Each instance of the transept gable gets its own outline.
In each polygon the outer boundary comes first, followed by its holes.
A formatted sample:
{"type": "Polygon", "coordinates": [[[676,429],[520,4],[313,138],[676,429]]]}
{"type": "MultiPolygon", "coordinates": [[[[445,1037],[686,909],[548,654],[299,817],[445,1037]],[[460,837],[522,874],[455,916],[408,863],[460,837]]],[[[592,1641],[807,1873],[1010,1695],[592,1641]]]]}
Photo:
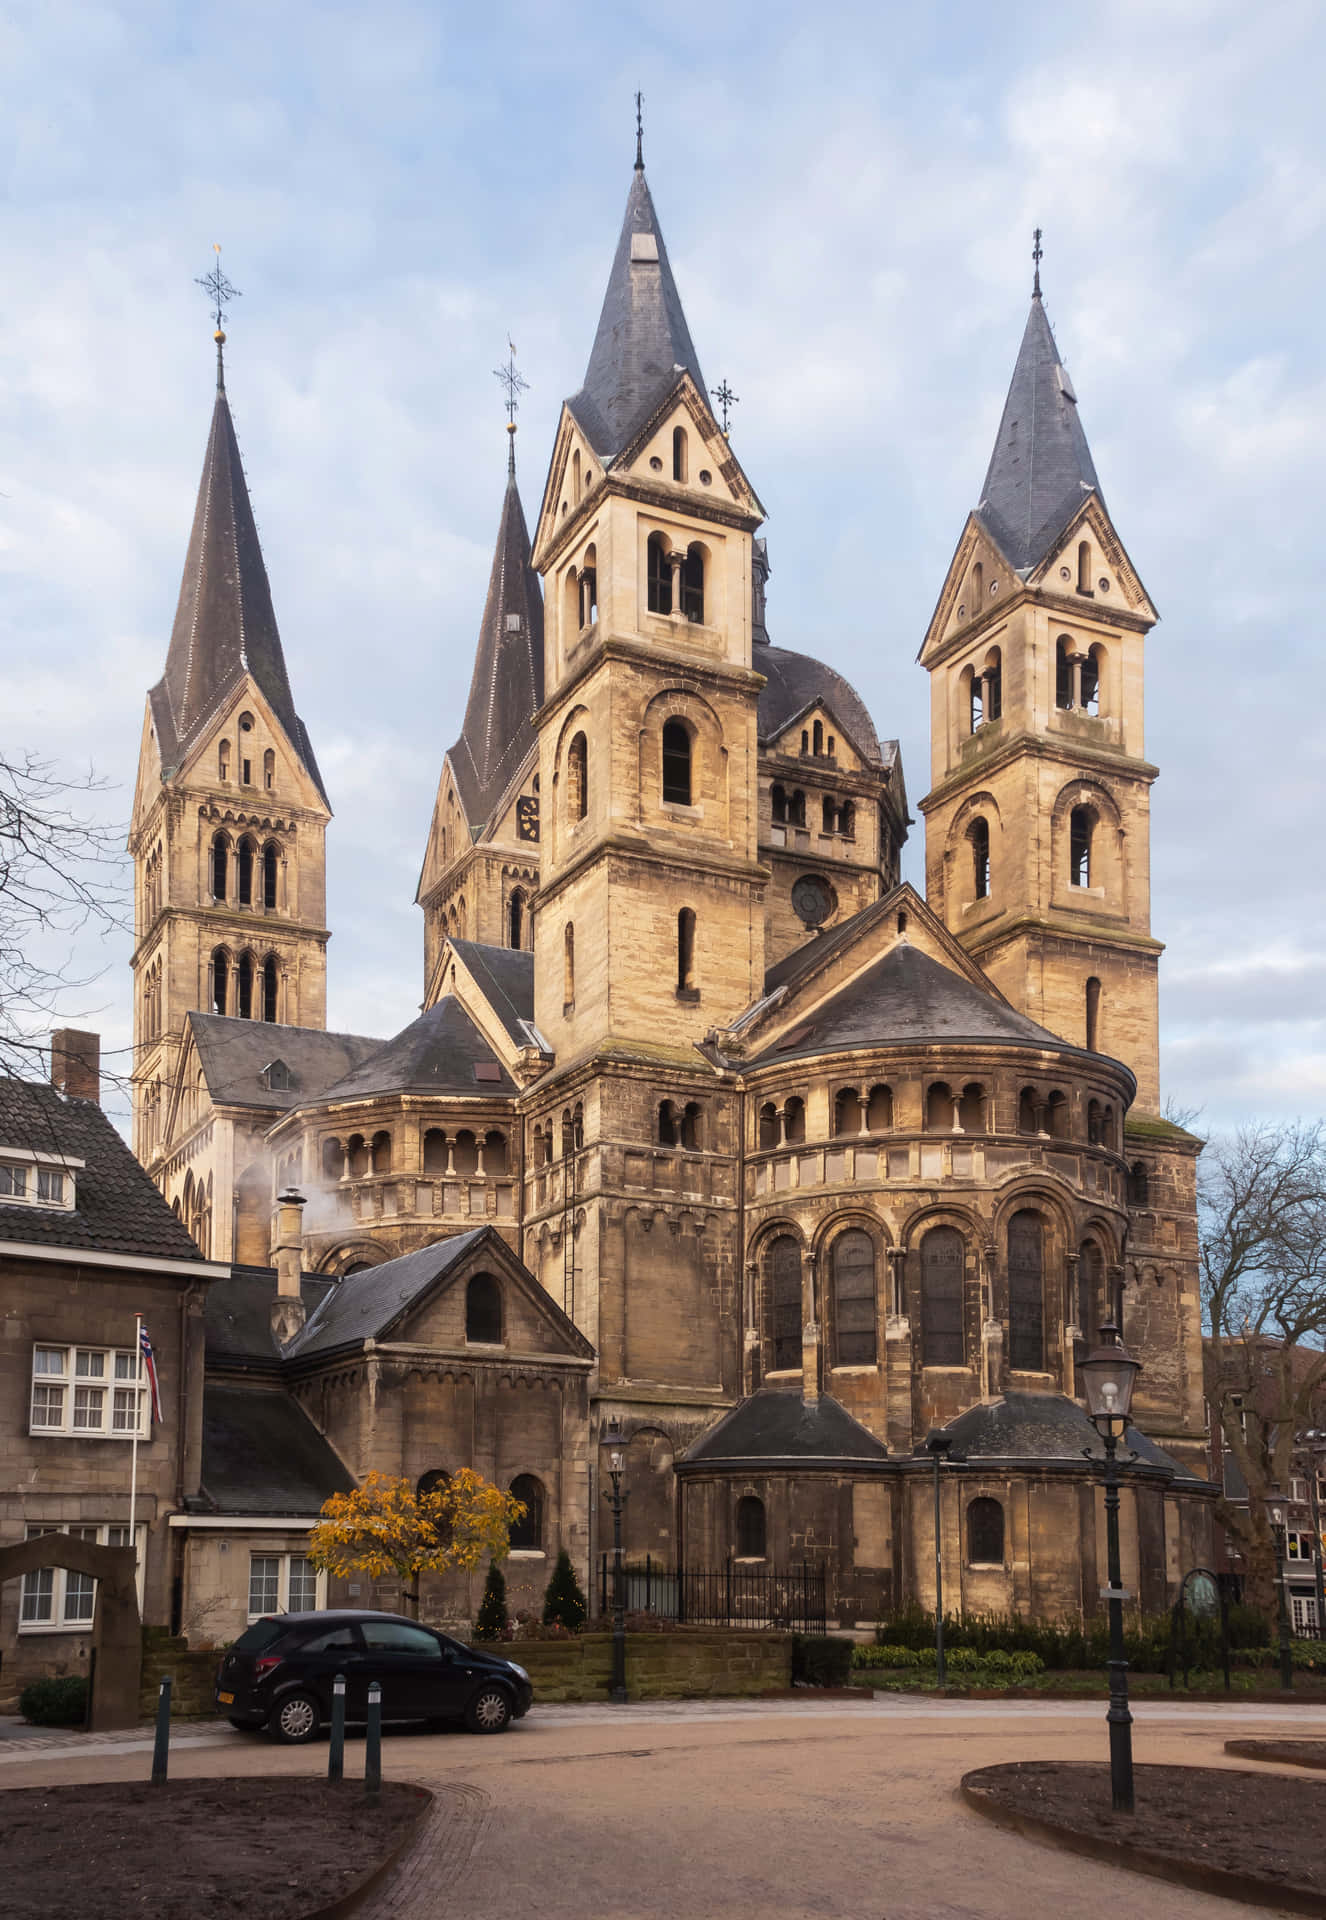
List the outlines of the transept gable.
{"type": "Polygon", "coordinates": [[[878,772],[878,763],[867,758],[854,739],[850,722],[845,721],[827,698],[815,698],[790,716],[777,735],[762,742],[765,752],[805,762],[808,772],[820,771],[830,776],[835,773],[878,772]]]}
{"type": "Polygon", "coordinates": [[[1094,494],[1085,499],[1043,561],[1026,577],[1029,589],[1069,598],[1079,605],[1084,596],[1094,602],[1093,612],[1105,621],[1116,608],[1152,624],[1159,617],[1099,495],[1094,494]]]}
{"type": "Polygon", "coordinates": [[[534,1025],[534,955],[527,950],[497,947],[449,938],[444,947],[437,975],[438,992],[454,995],[513,1078],[524,1081],[532,1069],[532,1054],[544,1058],[548,1050],[534,1025]]]}
{"type": "Polygon", "coordinates": [[[463,796],[448,752],[444,758],[430,824],[429,834],[415,898],[417,904],[423,904],[445,876],[474,844],[475,834],[466,813],[463,796]]]}
{"type": "Polygon", "coordinates": [[[1000,614],[1023,584],[978,510],[970,513],[958,542],[916,659],[927,667],[953,636],[973,628],[985,617],[1000,614]]]}

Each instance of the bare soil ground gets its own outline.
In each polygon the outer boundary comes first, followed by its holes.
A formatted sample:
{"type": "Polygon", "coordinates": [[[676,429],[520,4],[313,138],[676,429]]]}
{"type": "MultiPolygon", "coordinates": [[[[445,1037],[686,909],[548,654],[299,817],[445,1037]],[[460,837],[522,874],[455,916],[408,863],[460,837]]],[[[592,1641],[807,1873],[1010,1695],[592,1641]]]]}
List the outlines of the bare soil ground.
{"type": "Polygon", "coordinates": [[[1030,1761],[981,1769],[962,1782],[1007,1814],[1029,1816],[1096,1848],[1103,1842],[1124,1848],[1119,1864],[1131,1864],[1128,1853],[1157,1856],[1159,1860],[1208,1873],[1211,1869],[1257,1881],[1273,1905],[1275,1893],[1294,1893],[1321,1902],[1305,1910],[1326,1913],[1326,1783],[1276,1774],[1193,1767],[1147,1765],[1136,1768],[1135,1812],[1131,1815],[1112,1812],[1109,1768],[1107,1764],[1030,1761]]]}
{"type": "Polygon", "coordinates": [[[141,1781],[0,1791],[0,1856],[5,1920],[47,1920],[51,1914],[80,1914],[84,1920],[127,1920],[128,1916],[186,1920],[203,1913],[214,1920],[287,1920],[319,1910],[351,1889],[403,1840],[425,1806],[417,1789],[386,1782],[378,1806],[369,1805],[358,1780],[333,1787],[324,1780],[257,1778],[169,1781],[158,1787],[141,1781]]]}
{"type": "Polygon", "coordinates": [[[1326,1771],[1326,1740],[1260,1739],[1230,1740],[1225,1742],[1225,1751],[1237,1757],[1250,1758],[1272,1763],[1288,1764],[1326,1771]]]}

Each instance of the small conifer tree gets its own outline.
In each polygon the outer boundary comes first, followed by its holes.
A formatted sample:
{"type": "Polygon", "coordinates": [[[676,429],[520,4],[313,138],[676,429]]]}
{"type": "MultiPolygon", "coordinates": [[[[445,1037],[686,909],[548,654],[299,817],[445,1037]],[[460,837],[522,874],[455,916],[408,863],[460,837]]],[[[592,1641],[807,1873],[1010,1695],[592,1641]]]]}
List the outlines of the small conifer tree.
{"type": "Polygon", "coordinates": [[[554,1571],[546,1589],[543,1614],[543,1625],[561,1624],[572,1632],[580,1632],[588,1615],[585,1597],[576,1577],[568,1552],[564,1549],[559,1552],[554,1571]]]}
{"type": "Polygon", "coordinates": [[[485,1586],[474,1628],[475,1638],[479,1640],[497,1640],[506,1632],[510,1624],[507,1608],[505,1581],[500,1567],[494,1561],[489,1567],[485,1586]]]}

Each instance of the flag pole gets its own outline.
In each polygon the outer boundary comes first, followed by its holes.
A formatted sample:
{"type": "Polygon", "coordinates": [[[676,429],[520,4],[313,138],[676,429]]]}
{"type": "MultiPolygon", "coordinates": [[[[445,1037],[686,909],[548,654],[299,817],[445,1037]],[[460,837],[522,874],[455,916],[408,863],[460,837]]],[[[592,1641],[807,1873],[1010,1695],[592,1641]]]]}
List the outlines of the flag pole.
{"type": "Polygon", "coordinates": [[[141,1391],[139,1384],[142,1374],[142,1314],[135,1314],[134,1356],[135,1360],[134,1387],[134,1419],[131,1444],[131,1479],[129,1528],[131,1545],[135,1554],[135,1580],[137,1572],[136,1513],[137,1458],[139,1430],[141,1423],[141,1391]]]}

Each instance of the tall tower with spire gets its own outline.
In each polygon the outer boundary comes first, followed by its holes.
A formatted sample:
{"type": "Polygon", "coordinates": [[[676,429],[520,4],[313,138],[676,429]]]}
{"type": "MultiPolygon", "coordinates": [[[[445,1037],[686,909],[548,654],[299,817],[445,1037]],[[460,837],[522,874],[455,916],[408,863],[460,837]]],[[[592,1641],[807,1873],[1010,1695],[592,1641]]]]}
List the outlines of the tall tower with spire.
{"type": "Polygon", "coordinates": [[[1123,1059],[1138,1079],[1137,1112],[1154,1114],[1159,1107],[1157,969],[1161,950],[1150,926],[1149,789],[1157,774],[1144,749],[1144,646],[1157,615],[1109,516],[1080,418],[1076,394],[1047,319],[1040,288],[1039,233],[1031,307],[979,504],[964,528],[919,657],[931,676],[932,787],[925,800],[928,900],[1013,1005],[1064,1039],[1123,1059]]]}
{"type": "Polygon", "coordinates": [[[281,1025],[324,1027],[326,998],[325,828],[331,813],[309,737],[295,706],[225,386],[223,333],[218,299],[215,403],[165,671],[147,698],[129,843],[135,866],[133,1145],[148,1172],[159,1173],[166,1117],[188,1013],[195,1010],[281,1025]]]}

